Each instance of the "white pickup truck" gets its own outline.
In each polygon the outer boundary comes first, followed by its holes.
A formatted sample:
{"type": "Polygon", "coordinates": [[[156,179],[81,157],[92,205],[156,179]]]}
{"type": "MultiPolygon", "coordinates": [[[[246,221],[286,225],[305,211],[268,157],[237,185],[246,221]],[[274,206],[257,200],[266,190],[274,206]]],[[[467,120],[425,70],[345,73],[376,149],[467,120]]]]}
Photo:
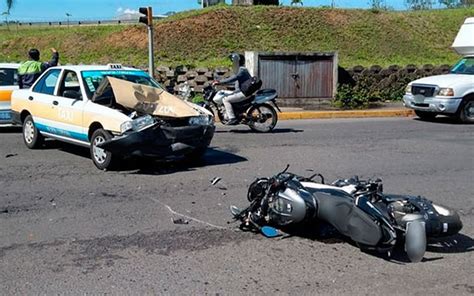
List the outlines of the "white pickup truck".
{"type": "Polygon", "coordinates": [[[430,120],[441,114],[459,118],[463,123],[474,123],[474,16],[466,19],[459,32],[452,46],[455,51],[464,57],[451,69],[450,74],[425,77],[414,81],[408,84],[405,94],[403,98],[405,106],[415,110],[416,115],[422,119],[430,120]]]}

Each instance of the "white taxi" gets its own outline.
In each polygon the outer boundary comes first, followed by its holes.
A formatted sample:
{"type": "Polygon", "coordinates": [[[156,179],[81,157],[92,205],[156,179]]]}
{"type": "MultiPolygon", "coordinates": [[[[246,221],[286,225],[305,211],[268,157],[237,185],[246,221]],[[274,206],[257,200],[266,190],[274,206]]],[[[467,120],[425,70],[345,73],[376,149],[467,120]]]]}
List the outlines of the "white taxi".
{"type": "Polygon", "coordinates": [[[0,124],[11,124],[11,108],[10,106],[11,94],[13,90],[18,89],[18,76],[17,71],[19,67],[19,64],[11,63],[0,63],[0,124]]]}
{"type": "Polygon", "coordinates": [[[40,148],[45,137],[52,138],[90,148],[91,158],[98,169],[109,169],[125,156],[139,156],[165,158],[188,157],[194,159],[204,154],[213,136],[215,128],[212,114],[200,106],[181,100],[168,93],[144,71],[115,64],[103,66],[61,66],[48,69],[35,83],[31,88],[14,91],[12,95],[12,118],[15,123],[22,124],[24,142],[29,149],[40,148]]]}

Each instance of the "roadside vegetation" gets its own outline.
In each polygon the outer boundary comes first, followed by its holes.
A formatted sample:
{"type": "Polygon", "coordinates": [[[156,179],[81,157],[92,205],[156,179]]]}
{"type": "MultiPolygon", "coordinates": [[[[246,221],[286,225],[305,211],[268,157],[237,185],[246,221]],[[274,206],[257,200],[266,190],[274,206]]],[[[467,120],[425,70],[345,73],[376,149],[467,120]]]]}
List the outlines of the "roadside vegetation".
{"type": "MultiPolygon", "coordinates": [[[[402,65],[413,64],[417,65],[430,64],[437,65],[454,63],[459,57],[450,48],[458,29],[466,17],[474,16],[474,8],[465,8],[419,11],[354,10],[322,8],[280,7],[261,6],[244,7],[220,6],[176,14],[155,24],[155,50],[157,65],[175,66],[179,65],[215,67],[227,64],[226,56],[229,52],[249,50],[268,51],[339,51],[339,64],[344,67],[379,65],[383,67],[395,64],[402,65]]],[[[43,59],[48,58],[49,48],[54,47],[60,51],[62,63],[102,63],[117,62],[129,65],[147,66],[147,29],[141,25],[64,26],[59,27],[18,25],[10,24],[9,28],[0,25],[0,62],[23,61],[29,47],[38,47],[43,53],[43,59]]]]}

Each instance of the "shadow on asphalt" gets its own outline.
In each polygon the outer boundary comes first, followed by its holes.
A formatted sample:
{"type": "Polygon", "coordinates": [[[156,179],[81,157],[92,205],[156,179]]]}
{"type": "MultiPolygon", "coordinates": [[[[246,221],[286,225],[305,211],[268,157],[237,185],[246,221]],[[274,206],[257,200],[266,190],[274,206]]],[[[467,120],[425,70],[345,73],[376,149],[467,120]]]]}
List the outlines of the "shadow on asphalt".
{"type": "Polygon", "coordinates": [[[185,171],[193,171],[201,167],[213,166],[227,164],[232,164],[247,161],[247,159],[236,154],[214,148],[208,148],[202,159],[195,160],[191,162],[183,160],[169,161],[151,161],[148,159],[138,159],[128,161],[126,165],[122,170],[132,171],[129,174],[152,175],[162,175],[185,171]]]}
{"type": "MultiPolygon", "coordinates": [[[[250,129],[233,129],[229,130],[216,130],[215,133],[231,133],[250,134],[266,134],[264,133],[259,133],[254,131],[250,129]]],[[[303,130],[288,128],[276,128],[271,132],[267,134],[272,134],[291,133],[300,133],[305,131],[303,130]]]]}
{"type": "Polygon", "coordinates": [[[22,133],[22,127],[20,126],[0,126],[0,134],[13,133],[22,133]]]}
{"type": "Polygon", "coordinates": [[[438,116],[433,119],[429,120],[424,120],[420,118],[416,117],[413,119],[416,121],[424,122],[428,123],[439,124],[461,125],[465,124],[461,122],[457,119],[457,118],[445,116],[438,116]]]}
{"type": "Polygon", "coordinates": [[[466,235],[458,233],[456,235],[449,237],[437,241],[429,242],[427,249],[427,251],[435,253],[459,253],[474,252],[474,239],[466,235]]]}
{"type": "MultiPolygon", "coordinates": [[[[329,224],[322,222],[316,223],[307,224],[303,226],[282,229],[283,232],[289,236],[283,238],[295,236],[320,242],[327,244],[348,243],[356,248],[360,247],[354,242],[340,234],[336,229],[329,224]]],[[[439,255],[432,257],[425,256],[422,260],[422,262],[430,262],[444,259],[444,257],[438,254],[457,253],[465,253],[474,251],[474,239],[463,234],[457,234],[453,236],[429,241],[427,247],[426,252],[436,253],[439,255]]],[[[398,242],[389,256],[387,252],[383,253],[375,251],[361,249],[362,252],[382,259],[395,264],[404,264],[411,263],[405,251],[403,242],[398,242]]]]}
{"type": "MultiPolygon", "coordinates": [[[[114,171],[124,172],[132,174],[143,174],[154,175],[169,174],[182,171],[192,171],[198,168],[208,166],[212,166],[237,163],[247,161],[247,159],[236,154],[214,148],[208,148],[204,156],[200,159],[191,161],[186,161],[182,159],[178,159],[165,161],[148,158],[132,158],[124,159],[114,171]]],[[[91,161],[91,165],[93,165],[90,156],[90,152],[88,148],[83,147],[59,141],[48,139],[45,144],[41,149],[45,150],[54,149],[79,156],[91,161]]]]}

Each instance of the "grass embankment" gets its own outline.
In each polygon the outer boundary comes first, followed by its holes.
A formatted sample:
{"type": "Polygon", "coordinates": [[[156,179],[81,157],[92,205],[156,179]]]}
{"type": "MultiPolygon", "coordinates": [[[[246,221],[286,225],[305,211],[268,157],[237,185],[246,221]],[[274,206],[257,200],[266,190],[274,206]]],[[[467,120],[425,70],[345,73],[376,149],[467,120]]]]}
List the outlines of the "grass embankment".
{"type": "MultiPolygon", "coordinates": [[[[459,57],[450,48],[458,30],[466,17],[474,16],[474,8],[437,10],[416,12],[390,12],[382,11],[309,8],[273,7],[264,6],[248,7],[235,7],[225,6],[181,13],[156,23],[155,28],[155,51],[158,64],[173,65],[184,64],[194,66],[214,66],[227,64],[226,57],[229,52],[249,50],[270,51],[339,51],[339,61],[342,66],[348,67],[360,64],[366,66],[377,64],[384,66],[395,64],[453,64],[459,57]]],[[[0,27],[0,61],[19,61],[24,59],[27,49],[31,47],[38,47],[43,53],[43,60],[49,56],[48,49],[53,46],[61,52],[61,63],[104,63],[115,62],[143,66],[147,65],[147,32],[144,26],[105,25],[101,26],[41,27],[11,27],[9,32],[5,26],[0,27]]]]}

